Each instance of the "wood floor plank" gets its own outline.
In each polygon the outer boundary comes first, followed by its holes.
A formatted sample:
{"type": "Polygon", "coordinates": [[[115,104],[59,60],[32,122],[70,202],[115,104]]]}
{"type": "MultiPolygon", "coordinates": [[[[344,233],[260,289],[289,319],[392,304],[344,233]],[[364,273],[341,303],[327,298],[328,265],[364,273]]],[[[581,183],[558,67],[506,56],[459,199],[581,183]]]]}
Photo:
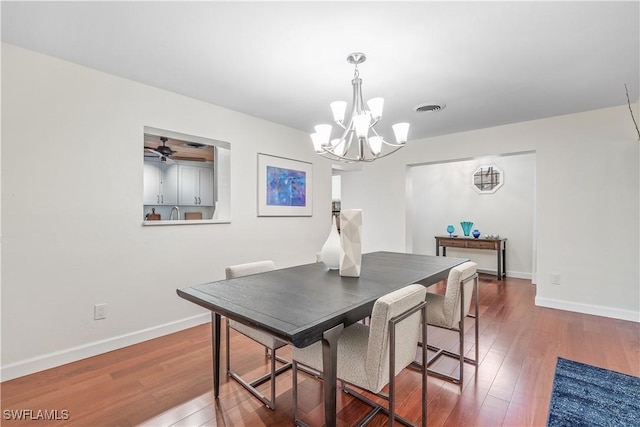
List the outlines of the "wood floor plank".
{"type": "MultiPolygon", "coordinates": [[[[0,384],[2,411],[21,410],[68,410],[70,419],[54,421],[2,419],[2,426],[57,426],[143,426],[147,427],[216,426],[291,426],[293,408],[290,370],[277,378],[277,410],[271,411],[226,376],[224,354],[219,399],[213,399],[209,324],[194,328],[0,384]]],[[[475,426],[480,425],[545,426],[557,357],[563,357],[640,377],[640,326],[636,323],[534,306],[535,287],[528,280],[508,278],[501,282],[481,274],[479,302],[480,340],[479,344],[480,362],[478,368],[465,364],[465,379],[463,387],[432,377],[428,381],[428,425],[433,426],[475,426]]],[[[250,379],[268,370],[269,364],[261,347],[236,332],[231,333],[234,366],[250,379]]],[[[301,417],[313,425],[322,425],[324,414],[321,382],[302,373],[299,378],[299,405],[301,417]]],[[[420,417],[420,374],[408,370],[399,374],[397,411],[417,422],[420,417]]],[[[368,407],[348,394],[338,392],[338,426],[351,426],[368,411],[368,407]]],[[[465,352],[473,357],[475,344],[472,323],[465,323],[465,352]]],[[[450,348],[457,348],[457,337],[430,333],[429,337],[450,348]]],[[[455,371],[455,361],[445,359],[438,363],[444,370],[455,371]]],[[[386,417],[378,414],[371,425],[384,426],[387,422],[386,417]]],[[[428,291],[443,293],[447,283],[439,283],[428,291]]],[[[290,356],[290,348],[278,350],[286,358],[290,356]]],[[[269,394],[268,383],[259,388],[269,394]]]]}
{"type": "Polygon", "coordinates": [[[191,400],[176,406],[163,413],[142,422],[138,425],[146,427],[151,427],[160,425],[171,426],[187,418],[192,415],[200,412],[207,408],[212,407],[212,415],[201,421],[201,424],[211,419],[215,418],[215,406],[211,403],[213,400],[213,392],[211,391],[191,400]]]}

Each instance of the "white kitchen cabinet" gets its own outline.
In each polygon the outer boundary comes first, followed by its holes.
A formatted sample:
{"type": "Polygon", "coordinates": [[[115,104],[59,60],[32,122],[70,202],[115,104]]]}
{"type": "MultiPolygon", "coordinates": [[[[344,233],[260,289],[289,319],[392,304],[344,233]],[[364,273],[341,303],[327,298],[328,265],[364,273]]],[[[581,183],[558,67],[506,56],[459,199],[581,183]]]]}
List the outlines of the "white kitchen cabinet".
{"type": "Polygon", "coordinates": [[[178,172],[179,176],[179,204],[185,206],[214,206],[213,168],[210,166],[193,166],[180,164],[178,172]]]}
{"type": "Polygon", "coordinates": [[[174,163],[170,164],[158,160],[144,159],[144,165],[143,188],[143,205],[178,205],[178,165],[174,163]]]}
{"type": "Polygon", "coordinates": [[[200,205],[205,206],[214,206],[214,177],[213,168],[209,167],[210,168],[202,168],[199,172],[199,196],[200,205]]]}

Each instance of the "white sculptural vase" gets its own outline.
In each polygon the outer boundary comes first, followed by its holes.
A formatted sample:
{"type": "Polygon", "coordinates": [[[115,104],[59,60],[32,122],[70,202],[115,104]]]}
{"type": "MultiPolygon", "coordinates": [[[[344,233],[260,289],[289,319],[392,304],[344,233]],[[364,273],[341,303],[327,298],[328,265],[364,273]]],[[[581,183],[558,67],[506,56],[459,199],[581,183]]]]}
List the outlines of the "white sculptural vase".
{"type": "Polygon", "coordinates": [[[340,264],[341,244],[336,224],[336,217],[333,216],[331,228],[329,235],[320,252],[320,259],[330,270],[334,270],[338,269],[340,264]]]}
{"type": "Polygon", "coordinates": [[[341,229],[341,245],[342,249],[340,259],[340,275],[350,277],[359,277],[360,275],[362,260],[361,246],[362,209],[346,209],[341,211],[340,217],[341,229]]]}

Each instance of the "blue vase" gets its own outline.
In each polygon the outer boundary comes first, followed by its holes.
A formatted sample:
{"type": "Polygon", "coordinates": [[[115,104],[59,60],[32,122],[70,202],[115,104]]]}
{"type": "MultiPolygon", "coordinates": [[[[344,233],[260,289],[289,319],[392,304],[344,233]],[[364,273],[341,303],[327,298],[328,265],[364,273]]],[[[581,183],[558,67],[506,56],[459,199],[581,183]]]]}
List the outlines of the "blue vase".
{"type": "Polygon", "coordinates": [[[481,234],[478,229],[474,230],[472,234],[473,234],[473,237],[477,239],[478,237],[479,239],[480,234],[481,234]]]}
{"type": "Polygon", "coordinates": [[[472,225],[473,227],[473,222],[468,221],[464,221],[460,223],[463,230],[464,236],[469,236],[471,231],[472,225]]]}
{"type": "Polygon", "coordinates": [[[453,225],[448,225],[446,230],[447,230],[448,234],[449,232],[450,237],[452,237],[452,233],[456,230],[455,229],[453,225]]]}

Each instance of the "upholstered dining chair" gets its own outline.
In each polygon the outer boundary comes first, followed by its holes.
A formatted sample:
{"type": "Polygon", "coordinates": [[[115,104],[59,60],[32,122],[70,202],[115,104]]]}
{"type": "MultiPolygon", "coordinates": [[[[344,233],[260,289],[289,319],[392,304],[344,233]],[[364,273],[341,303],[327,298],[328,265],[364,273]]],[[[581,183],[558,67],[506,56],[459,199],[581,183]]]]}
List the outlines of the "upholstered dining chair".
{"type": "MultiPolygon", "coordinates": [[[[243,324],[231,319],[227,319],[226,326],[226,356],[227,374],[241,385],[271,409],[275,409],[276,403],[275,384],[276,386],[276,376],[292,367],[290,362],[277,356],[276,350],[288,344],[276,338],[269,334],[243,324]],[[230,357],[230,339],[229,330],[233,329],[265,347],[265,356],[270,358],[270,372],[250,382],[246,380],[237,372],[231,368],[230,357]],[[270,381],[271,395],[270,400],[262,393],[255,388],[267,381],[270,381]],[[283,365],[276,369],[276,361],[283,363],[283,365]]],[[[275,265],[272,261],[268,260],[230,266],[225,269],[226,278],[229,279],[270,271],[275,269],[275,265]]]]}
{"type": "MultiPolygon", "coordinates": [[[[396,420],[406,425],[413,425],[410,421],[395,414],[395,375],[414,362],[416,355],[416,347],[413,339],[417,339],[425,318],[425,301],[426,287],[413,284],[405,287],[381,297],[375,302],[371,316],[370,327],[357,322],[344,329],[338,339],[337,348],[337,377],[342,381],[344,390],[373,408],[358,425],[366,425],[377,413],[382,412],[388,415],[390,427],[396,420]],[[349,387],[349,384],[382,397],[388,401],[388,408],[380,405],[349,387]],[[389,383],[388,395],[380,392],[389,383]]],[[[317,342],[304,348],[293,348],[292,354],[293,372],[294,421],[296,425],[307,425],[298,417],[297,398],[297,372],[303,366],[321,372],[323,367],[322,358],[322,342],[317,342]]],[[[422,425],[426,427],[426,371],[422,369],[422,425]]],[[[426,340],[426,323],[422,329],[426,340]]],[[[423,352],[423,363],[427,362],[423,352]]]]}
{"type": "Polygon", "coordinates": [[[426,363],[428,373],[446,380],[462,385],[463,379],[463,362],[474,365],[477,369],[479,349],[478,298],[478,283],[477,264],[473,262],[465,262],[451,270],[448,277],[446,290],[444,295],[429,293],[425,294],[428,307],[426,321],[427,325],[458,332],[459,344],[458,354],[441,348],[427,344],[427,349],[436,352],[426,363]],[[474,317],[475,331],[475,359],[465,358],[464,341],[464,317],[474,317]],[[442,355],[458,359],[458,376],[447,374],[428,368],[435,363],[442,355]],[[476,302],[474,314],[470,314],[470,310],[472,299],[476,302]]]}

